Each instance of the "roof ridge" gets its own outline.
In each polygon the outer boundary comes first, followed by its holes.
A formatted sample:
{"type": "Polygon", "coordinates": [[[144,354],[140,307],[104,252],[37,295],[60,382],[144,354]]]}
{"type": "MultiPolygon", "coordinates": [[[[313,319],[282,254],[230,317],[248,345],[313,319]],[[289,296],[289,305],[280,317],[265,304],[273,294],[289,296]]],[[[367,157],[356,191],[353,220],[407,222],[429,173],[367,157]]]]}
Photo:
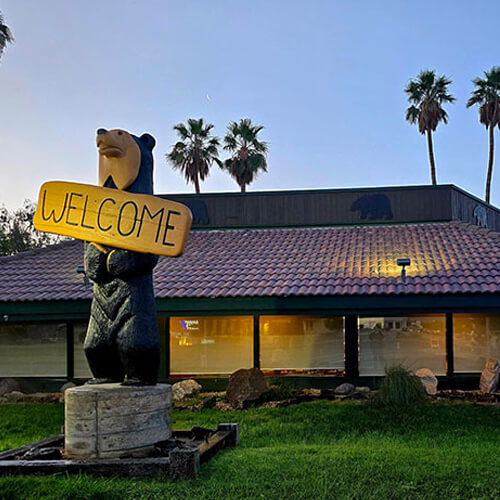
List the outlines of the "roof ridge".
{"type": "Polygon", "coordinates": [[[223,228],[216,228],[200,230],[192,230],[192,234],[222,233],[235,232],[262,232],[279,231],[316,230],[344,229],[357,228],[378,228],[383,227],[392,228],[400,226],[408,227],[421,226],[431,226],[453,224],[458,224],[469,225],[473,227],[479,227],[479,226],[461,221],[455,221],[451,221],[407,222],[406,221],[396,222],[388,224],[387,222],[358,224],[360,223],[305,226],[287,226],[265,227],[245,227],[223,228]]]}

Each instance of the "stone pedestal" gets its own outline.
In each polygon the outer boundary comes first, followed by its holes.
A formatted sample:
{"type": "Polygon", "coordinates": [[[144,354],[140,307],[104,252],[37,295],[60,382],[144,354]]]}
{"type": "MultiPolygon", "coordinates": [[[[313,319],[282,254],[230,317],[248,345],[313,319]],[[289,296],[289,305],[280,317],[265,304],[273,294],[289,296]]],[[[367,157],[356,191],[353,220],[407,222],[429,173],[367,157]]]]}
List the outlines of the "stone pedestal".
{"type": "Polygon", "coordinates": [[[119,384],[99,384],[95,385],[86,385],[69,389],[65,392],[65,456],[75,459],[102,458],[115,458],[125,456],[143,456],[152,450],[154,443],[169,439],[172,434],[170,425],[171,405],[171,386],[166,384],[141,387],[123,386],[119,384]]]}

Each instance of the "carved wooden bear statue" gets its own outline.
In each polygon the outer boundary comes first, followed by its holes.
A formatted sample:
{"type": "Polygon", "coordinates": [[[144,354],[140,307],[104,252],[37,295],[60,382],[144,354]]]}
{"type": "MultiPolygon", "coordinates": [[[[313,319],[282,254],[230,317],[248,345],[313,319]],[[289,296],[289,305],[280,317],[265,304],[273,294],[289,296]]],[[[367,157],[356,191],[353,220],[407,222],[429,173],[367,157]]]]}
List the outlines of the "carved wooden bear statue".
{"type": "MultiPolygon", "coordinates": [[[[94,378],[89,383],[121,382],[127,385],[143,385],[156,384],[159,364],[159,341],[155,301],[153,289],[152,272],[158,260],[158,256],[98,245],[86,242],[84,260],[86,276],[95,283],[89,324],[84,346],[86,356],[94,378]]],[[[152,151],[156,141],[149,133],[138,137],[125,131],[98,129],[97,134],[97,146],[99,150],[99,184],[104,187],[118,189],[134,193],[153,194],[153,160],[152,151]]]]}

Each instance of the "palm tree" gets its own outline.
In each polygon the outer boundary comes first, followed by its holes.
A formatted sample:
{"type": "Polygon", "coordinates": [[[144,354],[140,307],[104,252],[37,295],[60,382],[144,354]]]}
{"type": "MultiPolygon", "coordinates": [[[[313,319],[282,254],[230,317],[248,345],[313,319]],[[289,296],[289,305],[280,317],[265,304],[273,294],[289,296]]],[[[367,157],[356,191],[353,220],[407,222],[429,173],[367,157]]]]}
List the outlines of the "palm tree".
{"type": "Polygon", "coordinates": [[[14,39],[14,38],[9,28],[5,23],[4,25],[4,19],[2,14],[0,11],[0,60],[7,43],[13,43],[14,39]]]}
{"type": "Polygon", "coordinates": [[[427,138],[432,184],[436,186],[436,173],[433,148],[432,135],[441,121],[447,124],[447,114],[441,105],[444,103],[451,103],[455,101],[454,97],[448,93],[447,88],[452,82],[444,76],[436,77],[435,71],[424,70],[420,72],[416,79],[411,80],[404,92],[408,95],[408,100],[411,104],[406,111],[406,120],[413,124],[418,123],[419,131],[422,134],[426,133],[427,138]]]}
{"type": "Polygon", "coordinates": [[[200,180],[203,181],[208,176],[211,165],[215,162],[222,167],[222,162],[218,159],[219,138],[210,135],[214,125],[212,124],[204,124],[203,118],[199,119],[187,119],[187,125],[182,123],[178,124],[173,127],[179,136],[181,140],[174,145],[170,153],[166,153],[165,157],[172,167],[179,170],[184,174],[186,181],[194,183],[196,193],[200,193],[200,180]]]}
{"type": "Polygon", "coordinates": [[[260,171],[267,172],[267,165],[266,156],[268,149],[267,142],[257,140],[258,133],[264,128],[262,125],[252,125],[251,119],[241,119],[239,123],[231,122],[228,127],[228,131],[224,139],[224,149],[232,153],[232,157],[224,161],[223,167],[241,188],[241,192],[245,192],[247,185],[253,182],[260,171]]]}
{"type": "Polygon", "coordinates": [[[491,183],[494,157],[494,129],[496,125],[500,130],[500,67],[494,67],[488,72],[484,72],[485,79],[477,78],[473,80],[475,88],[465,106],[470,107],[477,104],[479,107],[479,121],[486,127],[489,132],[489,153],[485,194],[485,200],[488,204],[490,201],[491,183]]]}

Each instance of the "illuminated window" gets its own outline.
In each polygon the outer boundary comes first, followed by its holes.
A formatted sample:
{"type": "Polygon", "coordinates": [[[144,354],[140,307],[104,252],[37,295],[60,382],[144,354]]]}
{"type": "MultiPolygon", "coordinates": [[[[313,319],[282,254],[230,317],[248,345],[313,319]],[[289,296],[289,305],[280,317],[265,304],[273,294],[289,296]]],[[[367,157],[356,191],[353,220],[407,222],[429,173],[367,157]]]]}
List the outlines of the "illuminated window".
{"type": "Polygon", "coordinates": [[[360,318],[359,325],[360,361],[359,370],[361,375],[365,376],[384,375],[386,367],[400,364],[413,371],[423,368],[428,368],[438,375],[444,375],[446,359],[445,315],[425,315],[413,316],[401,317],[382,317],[360,318]]]}
{"type": "Polygon", "coordinates": [[[4,377],[17,376],[66,376],[66,323],[43,323],[39,324],[0,324],[0,376],[4,377]]]}
{"type": "Polygon", "coordinates": [[[231,373],[241,368],[249,368],[253,366],[253,318],[249,316],[221,316],[219,317],[176,317],[170,319],[171,372],[173,375],[190,374],[226,374],[231,373]]]}
{"type": "Polygon", "coordinates": [[[343,317],[304,316],[297,315],[289,316],[279,316],[261,316],[260,321],[260,335],[261,369],[266,370],[282,370],[289,371],[344,369],[344,334],[343,317]]]}
{"type": "Polygon", "coordinates": [[[480,372],[484,369],[486,362],[489,358],[500,360],[500,315],[476,314],[453,314],[454,359],[454,371],[461,372],[480,372]]]}

